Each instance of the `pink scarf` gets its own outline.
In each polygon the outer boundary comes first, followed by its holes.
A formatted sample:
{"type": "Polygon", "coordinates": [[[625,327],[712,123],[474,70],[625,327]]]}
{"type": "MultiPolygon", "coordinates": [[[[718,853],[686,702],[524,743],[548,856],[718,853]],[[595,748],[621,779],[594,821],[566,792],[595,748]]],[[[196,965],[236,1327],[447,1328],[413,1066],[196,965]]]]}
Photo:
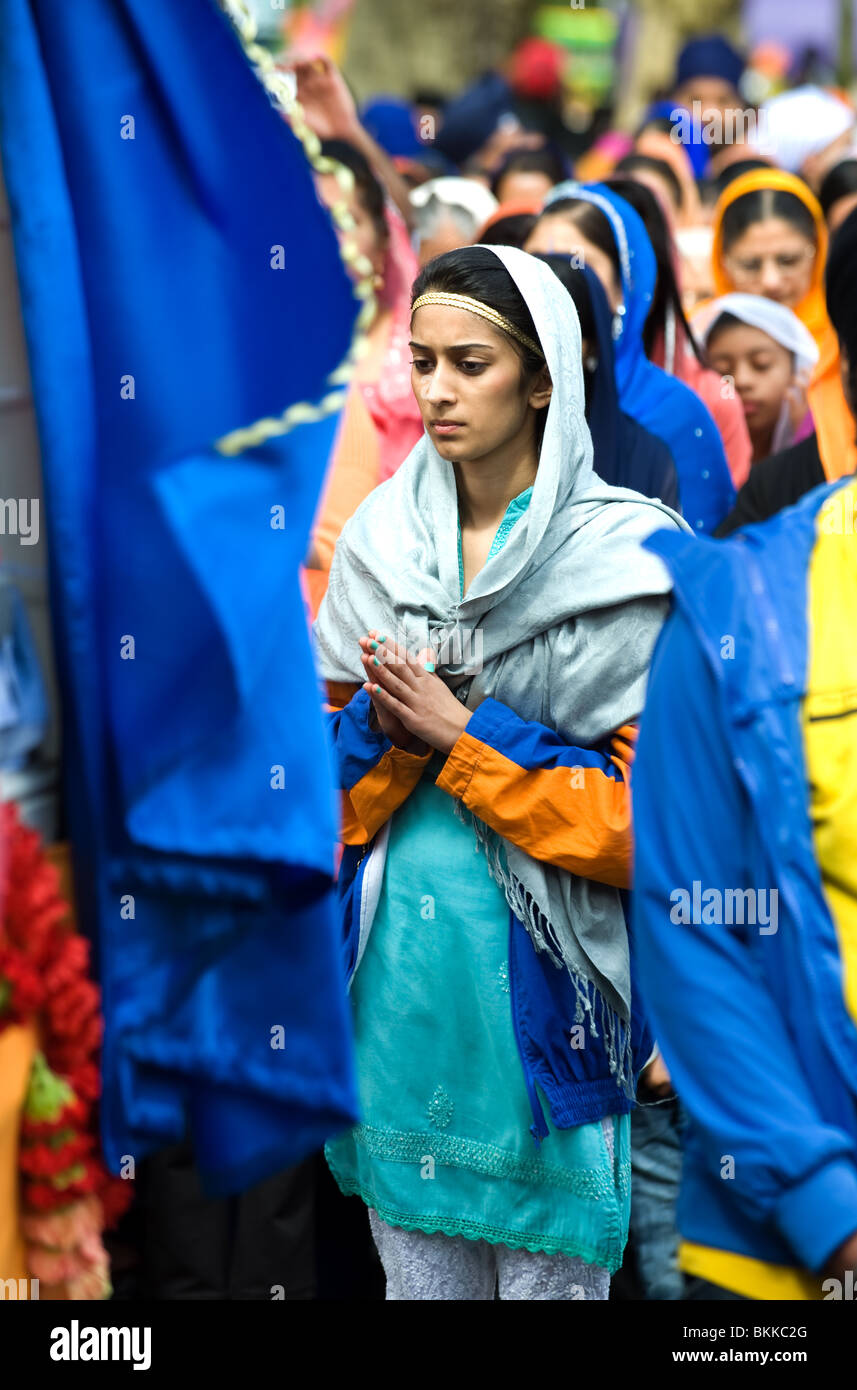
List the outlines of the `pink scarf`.
{"type": "Polygon", "coordinates": [[[380,481],[384,481],[394,473],[423,434],[421,415],[411,388],[410,355],[410,302],[411,288],[419,267],[405,224],[398,211],[388,202],[385,212],[389,231],[389,241],[384,270],[384,284],[379,294],[381,307],[391,310],[390,334],[377,379],[360,385],[364,401],[378,433],[380,453],[380,481]]]}

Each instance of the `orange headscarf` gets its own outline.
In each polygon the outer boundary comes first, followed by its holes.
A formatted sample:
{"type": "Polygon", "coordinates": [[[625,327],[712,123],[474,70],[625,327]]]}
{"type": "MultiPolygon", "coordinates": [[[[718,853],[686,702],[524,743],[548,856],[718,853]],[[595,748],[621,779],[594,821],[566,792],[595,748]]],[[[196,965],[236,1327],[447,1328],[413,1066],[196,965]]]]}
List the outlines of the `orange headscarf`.
{"type": "Polygon", "coordinates": [[[845,399],[841,382],[839,343],[827,313],[824,289],[824,277],[828,237],[821,207],[808,186],[799,177],[777,169],[759,169],[743,174],[729,184],[719,199],[715,210],[712,254],[714,281],[718,297],[737,288],[725,267],[722,239],[723,218],[726,209],[744,195],[767,189],[792,193],[810,212],[815,226],[816,252],[811,283],[806,295],[794,308],[795,313],[816,341],[820,355],[807,394],[816,429],[822,465],[828,481],[857,472],[857,425],[845,399]]]}

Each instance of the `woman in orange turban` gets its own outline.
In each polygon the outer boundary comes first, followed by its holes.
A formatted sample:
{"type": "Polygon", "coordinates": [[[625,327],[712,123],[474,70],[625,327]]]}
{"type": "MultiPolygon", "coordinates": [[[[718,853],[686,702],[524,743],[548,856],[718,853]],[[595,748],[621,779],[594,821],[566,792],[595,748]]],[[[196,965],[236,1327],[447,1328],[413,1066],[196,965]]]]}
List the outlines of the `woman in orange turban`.
{"type": "Polygon", "coordinates": [[[828,237],[821,207],[807,185],[797,176],[775,169],[756,169],[737,178],[723,191],[714,213],[713,274],[718,296],[734,291],[765,296],[789,306],[816,340],[820,355],[807,394],[816,429],[820,456],[828,481],[857,471],[857,426],[845,398],[841,380],[839,343],[827,313],[824,294],[824,274],[828,237]]]}

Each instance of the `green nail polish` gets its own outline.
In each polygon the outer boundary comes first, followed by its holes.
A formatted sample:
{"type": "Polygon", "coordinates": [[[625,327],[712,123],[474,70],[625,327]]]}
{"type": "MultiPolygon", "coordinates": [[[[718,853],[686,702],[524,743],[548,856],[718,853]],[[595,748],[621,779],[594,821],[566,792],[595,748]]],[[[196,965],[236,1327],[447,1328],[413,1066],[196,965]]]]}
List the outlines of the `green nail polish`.
{"type": "Polygon", "coordinates": [[[373,651],[378,649],[379,644],[377,641],[374,640],[370,642],[370,646],[373,651]]]}
{"type": "Polygon", "coordinates": [[[374,663],[377,667],[381,664],[378,658],[374,656],[373,661],[374,663]]]}
{"type": "Polygon", "coordinates": [[[425,662],[424,669],[428,672],[434,673],[436,668],[435,667],[435,663],[431,662],[425,662]]]}
{"type": "Polygon", "coordinates": [[[378,639],[379,643],[382,643],[386,641],[386,636],[380,636],[378,639]]]}
{"type": "Polygon", "coordinates": [[[376,685],[375,684],[374,691],[376,693],[380,693],[380,686],[376,685]]]}

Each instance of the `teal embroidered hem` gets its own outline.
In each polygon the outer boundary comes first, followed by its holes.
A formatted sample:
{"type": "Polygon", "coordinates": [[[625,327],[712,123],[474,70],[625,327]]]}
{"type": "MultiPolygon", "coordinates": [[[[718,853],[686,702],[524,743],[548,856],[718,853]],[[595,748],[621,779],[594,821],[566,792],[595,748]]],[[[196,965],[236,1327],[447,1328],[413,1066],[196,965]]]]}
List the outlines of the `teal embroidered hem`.
{"type": "Polygon", "coordinates": [[[388,1224],[410,1231],[419,1231],[429,1234],[442,1234],[450,1237],[459,1236],[471,1240],[484,1240],[490,1244],[501,1244],[513,1249],[524,1249],[529,1252],[580,1258],[589,1263],[606,1269],[611,1276],[621,1267],[625,1241],[620,1242],[620,1248],[605,1259],[605,1253],[600,1245],[596,1248],[574,1240],[564,1240],[548,1234],[521,1233],[462,1217],[450,1218],[402,1213],[366,1189],[357,1181],[340,1177],[333,1162],[328,1158],[328,1163],[340,1189],[344,1194],[358,1196],[388,1224]]]}
{"type": "Polygon", "coordinates": [[[582,1199],[595,1201],[613,1198],[616,1186],[627,1191],[630,1187],[630,1164],[619,1166],[618,1185],[607,1168],[568,1168],[547,1163],[538,1157],[529,1159],[505,1151],[494,1145],[448,1135],[381,1130],[361,1123],[349,1131],[353,1142],[365,1148],[373,1157],[388,1161],[419,1165],[431,1157],[438,1165],[471,1170],[484,1175],[527,1183],[541,1184],[569,1192],[582,1199]]]}

